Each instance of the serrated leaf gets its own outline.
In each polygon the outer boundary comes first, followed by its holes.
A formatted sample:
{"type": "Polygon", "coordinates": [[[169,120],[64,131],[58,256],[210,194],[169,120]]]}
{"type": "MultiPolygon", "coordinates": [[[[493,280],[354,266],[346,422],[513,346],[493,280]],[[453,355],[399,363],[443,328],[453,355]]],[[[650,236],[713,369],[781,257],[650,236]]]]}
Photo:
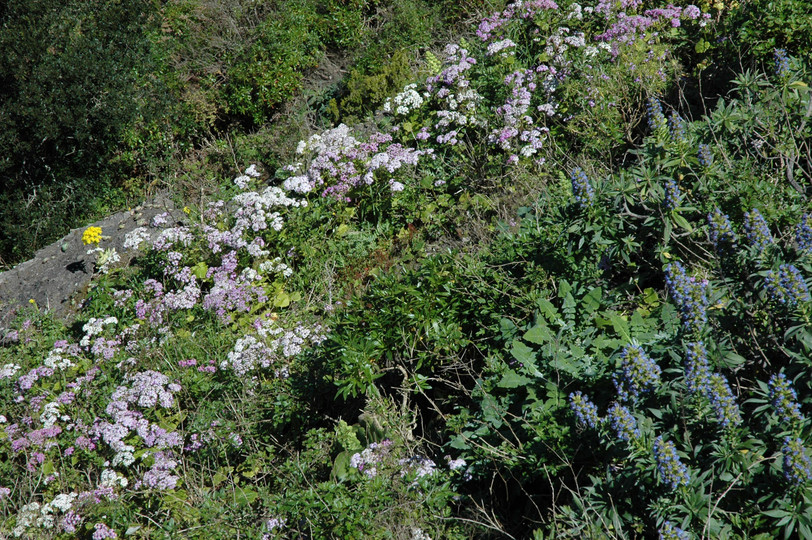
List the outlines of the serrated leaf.
{"type": "Polygon", "coordinates": [[[512,370],[511,370],[504,374],[502,378],[497,385],[498,387],[502,388],[511,389],[526,385],[532,382],[532,380],[519,374],[512,370]]]}
{"type": "Polygon", "coordinates": [[[542,322],[540,322],[526,332],[523,336],[524,340],[534,344],[541,345],[553,340],[554,336],[547,326],[542,322]]]}

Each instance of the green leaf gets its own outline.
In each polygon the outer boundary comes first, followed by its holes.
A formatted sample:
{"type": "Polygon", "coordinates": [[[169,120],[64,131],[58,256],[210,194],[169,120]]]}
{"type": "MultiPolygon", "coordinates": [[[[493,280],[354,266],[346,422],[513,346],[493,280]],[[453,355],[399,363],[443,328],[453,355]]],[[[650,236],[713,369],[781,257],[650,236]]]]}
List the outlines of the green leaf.
{"type": "Polygon", "coordinates": [[[549,300],[542,298],[537,301],[537,305],[542,315],[550,322],[555,322],[560,319],[560,315],[557,309],[549,300]]]}
{"type": "Polygon", "coordinates": [[[523,364],[525,370],[534,376],[541,377],[542,375],[538,370],[536,363],[536,355],[534,351],[520,340],[514,340],[511,352],[514,359],[523,364]]]}
{"type": "Polygon", "coordinates": [[[527,331],[523,336],[524,340],[534,344],[540,345],[554,340],[554,336],[547,326],[540,320],[536,325],[527,331]]]}
{"type": "Polygon", "coordinates": [[[497,386],[501,388],[511,389],[526,385],[532,382],[532,380],[519,374],[512,370],[511,370],[504,374],[497,386]]]}
{"type": "Polygon", "coordinates": [[[274,298],[273,302],[273,306],[283,308],[289,306],[291,302],[291,297],[284,291],[279,291],[274,298]]]}
{"type": "Polygon", "coordinates": [[[466,450],[470,449],[470,446],[467,441],[468,441],[473,433],[469,431],[467,431],[462,434],[454,436],[450,442],[450,447],[460,450],[466,450]]]}
{"type": "Polygon", "coordinates": [[[631,341],[631,337],[629,327],[629,323],[618,313],[610,310],[607,314],[612,325],[614,329],[621,337],[623,339],[627,341],[631,341]]]}
{"type": "Polygon", "coordinates": [[[680,214],[675,211],[672,211],[671,216],[675,224],[684,230],[689,233],[693,232],[693,228],[687,220],[680,214]]]}
{"type": "Polygon", "coordinates": [[[208,270],[208,266],[205,262],[201,261],[196,264],[192,269],[193,274],[200,280],[205,280],[208,270]]]}
{"type": "Polygon", "coordinates": [[[597,287],[590,290],[588,294],[583,298],[582,303],[585,310],[590,313],[597,311],[600,306],[603,292],[601,287],[597,287]]]}

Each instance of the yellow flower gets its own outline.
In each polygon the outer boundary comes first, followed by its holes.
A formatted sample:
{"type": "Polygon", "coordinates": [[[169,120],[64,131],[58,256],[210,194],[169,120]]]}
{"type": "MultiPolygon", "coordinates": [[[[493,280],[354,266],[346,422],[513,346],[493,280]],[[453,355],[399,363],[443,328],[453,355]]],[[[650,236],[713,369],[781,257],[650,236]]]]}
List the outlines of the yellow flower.
{"type": "Polygon", "coordinates": [[[187,214],[187,215],[191,213],[191,209],[187,206],[184,206],[183,211],[183,212],[187,214]]]}
{"type": "Polygon", "coordinates": [[[83,233],[82,238],[82,242],[86,245],[97,244],[101,241],[102,237],[102,229],[99,227],[95,227],[91,226],[86,229],[83,233]]]}

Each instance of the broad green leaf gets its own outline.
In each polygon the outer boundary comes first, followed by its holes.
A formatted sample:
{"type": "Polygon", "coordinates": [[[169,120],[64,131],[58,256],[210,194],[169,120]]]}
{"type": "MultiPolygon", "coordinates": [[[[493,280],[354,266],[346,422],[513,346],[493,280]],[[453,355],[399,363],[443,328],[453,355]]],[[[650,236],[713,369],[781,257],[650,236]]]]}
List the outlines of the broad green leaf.
{"type": "Polygon", "coordinates": [[[523,339],[531,343],[541,345],[554,339],[554,336],[547,326],[540,320],[535,326],[531,328],[523,335],[523,339]]]}
{"type": "Polygon", "coordinates": [[[500,381],[497,385],[497,387],[510,389],[515,388],[526,385],[532,382],[532,380],[519,374],[512,370],[505,373],[500,381]]]}

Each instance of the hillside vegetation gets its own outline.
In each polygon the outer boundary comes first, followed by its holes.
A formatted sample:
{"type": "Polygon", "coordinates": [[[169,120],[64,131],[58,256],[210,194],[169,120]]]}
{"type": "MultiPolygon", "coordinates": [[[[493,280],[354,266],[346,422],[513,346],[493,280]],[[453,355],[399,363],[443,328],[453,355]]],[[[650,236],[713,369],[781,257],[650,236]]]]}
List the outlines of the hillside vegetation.
{"type": "MultiPolygon", "coordinates": [[[[2,14],[7,22],[40,16],[46,33],[66,25],[64,48],[9,38],[0,47],[20,46],[19,59],[1,65],[14,106],[4,172],[12,177],[7,209],[41,204],[21,166],[31,162],[32,146],[76,141],[76,160],[41,164],[40,193],[92,206],[71,215],[76,219],[160,186],[174,194],[185,218],[159,215],[127,236],[126,247],[138,256],[126,267],[108,244],[111,232],[88,226],[81,239],[97,259],[77,320],[59,321],[35,303],[22,307],[0,350],[0,535],[23,538],[661,538],[666,539],[812,537],[812,331],[809,280],[812,275],[812,105],[809,68],[812,34],[806,1],[785,0],[676,5],[640,0],[475,2],[361,1],[254,3],[164,2],[147,14],[123,0],[98,11],[79,1],[63,9],[12,1],[2,14]],[[136,25],[120,37],[143,44],[82,60],[121,78],[103,95],[127,100],[125,118],[87,112],[77,101],[64,106],[88,121],[88,134],[109,133],[89,161],[67,115],[63,124],[47,122],[51,110],[25,86],[109,32],[122,32],[121,20],[136,25]],[[325,65],[346,75],[332,84],[309,84],[325,65]],[[140,51],[156,64],[126,63],[140,51]]],[[[4,253],[24,253],[11,233],[4,253]]],[[[56,216],[50,226],[59,231],[70,219],[56,216]]]]}

